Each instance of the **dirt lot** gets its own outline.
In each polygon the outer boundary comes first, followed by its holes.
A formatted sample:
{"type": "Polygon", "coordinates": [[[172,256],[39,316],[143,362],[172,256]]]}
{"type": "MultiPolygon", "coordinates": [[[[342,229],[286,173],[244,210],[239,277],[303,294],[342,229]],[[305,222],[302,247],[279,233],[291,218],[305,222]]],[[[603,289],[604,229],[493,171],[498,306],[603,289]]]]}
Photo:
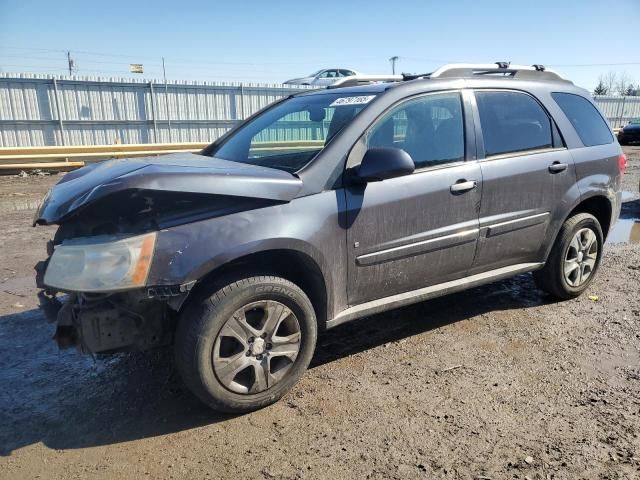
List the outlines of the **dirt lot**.
{"type": "Polygon", "coordinates": [[[51,338],[53,328],[37,310],[31,267],[44,256],[44,245],[53,230],[29,227],[34,206],[56,177],[0,177],[0,478],[385,478],[519,479],[640,478],[640,243],[638,186],[640,178],[640,147],[630,147],[625,189],[629,191],[618,228],[609,244],[598,276],[584,297],[557,304],[536,291],[529,275],[376,316],[322,334],[312,368],[290,394],[270,408],[237,418],[210,413],[183,387],[172,366],[170,351],[96,358],[84,357],[73,351],[58,352],[51,338]]]}

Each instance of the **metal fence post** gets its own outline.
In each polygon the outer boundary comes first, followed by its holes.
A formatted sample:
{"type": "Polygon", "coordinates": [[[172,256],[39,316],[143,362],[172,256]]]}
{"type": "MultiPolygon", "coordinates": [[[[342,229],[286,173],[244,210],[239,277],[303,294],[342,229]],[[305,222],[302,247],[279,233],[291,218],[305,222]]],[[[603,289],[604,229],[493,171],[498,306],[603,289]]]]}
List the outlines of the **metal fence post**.
{"type": "Polygon", "coordinates": [[[241,117],[240,120],[244,120],[245,116],[244,105],[244,89],[242,81],[240,84],[240,113],[241,117]]]}
{"type": "Polygon", "coordinates": [[[165,95],[166,109],[168,128],[169,142],[170,144],[173,140],[173,136],[172,134],[171,123],[169,105],[169,101],[168,86],[165,78],[165,95]]]}
{"type": "Polygon", "coordinates": [[[155,95],[153,86],[153,82],[149,82],[151,102],[151,109],[153,124],[154,139],[154,143],[159,143],[158,138],[157,123],[156,106],[155,95]]]}
{"type": "Polygon", "coordinates": [[[60,133],[61,142],[63,146],[66,145],[65,138],[64,126],[63,121],[61,114],[59,94],[58,90],[57,81],[55,78],[53,78],[54,94],[56,105],[56,110],[57,114],[60,133]]]}
{"type": "Polygon", "coordinates": [[[622,103],[622,105],[618,121],[620,127],[622,127],[622,119],[624,115],[624,110],[627,96],[623,96],[622,103]]]}

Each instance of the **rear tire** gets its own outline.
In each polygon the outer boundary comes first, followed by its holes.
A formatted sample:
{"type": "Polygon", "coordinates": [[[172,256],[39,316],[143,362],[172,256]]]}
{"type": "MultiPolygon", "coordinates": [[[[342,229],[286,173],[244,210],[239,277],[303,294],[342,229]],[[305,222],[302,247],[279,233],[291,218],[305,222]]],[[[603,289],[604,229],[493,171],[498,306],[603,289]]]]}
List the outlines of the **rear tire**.
{"type": "Polygon", "coordinates": [[[314,352],[317,334],[317,325],[313,306],[304,292],[290,281],[275,276],[255,276],[236,281],[194,300],[187,306],[178,323],[175,345],[176,365],[185,383],[196,396],[214,410],[231,413],[243,413],[264,407],[277,401],[299,380],[308,366],[314,352]]]}
{"type": "Polygon", "coordinates": [[[586,213],[579,213],[566,220],[560,231],[544,267],[532,274],[538,288],[559,299],[570,299],[578,296],[585,291],[595,276],[601,260],[603,245],[603,233],[599,222],[593,215],[586,213]]]}

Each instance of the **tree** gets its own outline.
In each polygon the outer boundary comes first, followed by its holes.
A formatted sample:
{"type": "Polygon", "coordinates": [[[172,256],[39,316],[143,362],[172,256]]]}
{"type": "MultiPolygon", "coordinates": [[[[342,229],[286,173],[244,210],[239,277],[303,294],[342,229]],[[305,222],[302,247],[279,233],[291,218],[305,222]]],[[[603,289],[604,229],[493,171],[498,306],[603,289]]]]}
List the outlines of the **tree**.
{"type": "Polygon", "coordinates": [[[615,86],[615,90],[620,96],[625,95],[631,84],[629,77],[625,71],[617,77],[617,81],[615,86]]]}
{"type": "Polygon", "coordinates": [[[638,96],[640,93],[640,86],[638,87],[634,86],[633,84],[629,84],[624,94],[626,96],[638,96]]]}
{"type": "Polygon", "coordinates": [[[617,75],[614,71],[609,71],[608,73],[603,76],[600,77],[602,80],[604,84],[607,89],[607,93],[612,94],[614,91],[617,79],[617,75]]]}
{"type": "Polygon", "coordinates": [[[605,74],[601,74],[598,78],[598,83],[594,90],[594,95],[609,95],[632,96],[640,96],[640,84],[634,86],[634,84],[629,76],[626,72],[619,73],[610,71],[605,74]]]}
{"type": "Polygon", "coordinates": [[[601,77],[600,75],[598,84],[595,88],[593,94],[596,95],[607,95],[609,91],[605,84],[604,83],[602,76],[601,77]]]}

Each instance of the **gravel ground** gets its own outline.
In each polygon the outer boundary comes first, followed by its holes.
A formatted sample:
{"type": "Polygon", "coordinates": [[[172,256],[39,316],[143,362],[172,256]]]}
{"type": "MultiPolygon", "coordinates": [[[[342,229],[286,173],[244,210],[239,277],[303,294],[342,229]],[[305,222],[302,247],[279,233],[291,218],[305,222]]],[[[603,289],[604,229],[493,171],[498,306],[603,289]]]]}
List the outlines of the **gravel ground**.
{"type": "Polygon", "coordinates": [[[535,289],[530,274],[361,320],[322,334],[311,370],[281,402],[263,410],[239,417],[221,416],[206,410],[182,385],[173,368],[170,351],[91,358],[72,351],[58,352],[51,339],[53,328],[37,310],[31,267],[44,256],[44,245],[53,230],[29,225],[35,204],[57,177],[0,177],[0,386],[0,478],[283,478],[382,478],[523,479],[640,478],[640,248],[638,184],[640,177],[640,147],[630,147],[625,189],[630,192],[613,239],[618,242],[607,246],[601,269],[585,296],[556,304],[535,289]]]}

